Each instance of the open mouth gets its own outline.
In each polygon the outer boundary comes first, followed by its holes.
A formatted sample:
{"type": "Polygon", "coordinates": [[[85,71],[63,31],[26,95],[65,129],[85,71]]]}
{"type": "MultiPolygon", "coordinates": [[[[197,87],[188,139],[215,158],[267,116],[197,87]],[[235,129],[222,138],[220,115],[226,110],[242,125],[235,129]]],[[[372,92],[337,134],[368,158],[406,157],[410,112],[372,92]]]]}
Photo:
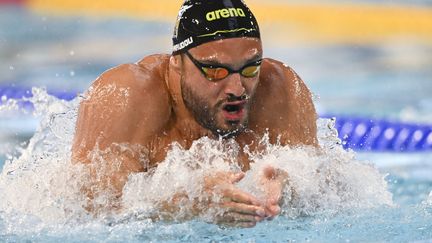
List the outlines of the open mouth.
{"type": "Polygon", "coordinates": [[[223,106],[223,113],[226,119],[232,121],[237,121],[242,119],[244,114],[244,110],[245,102],[238,102],[236,103],[229,103],[223,106]]]}
{"type": "Polygon", "coordinates": [[[227,112],[232,114],[235,113],[236,113],[242,109],[243,107],[240,105],[226,105],[222,108],[227,112]]]}

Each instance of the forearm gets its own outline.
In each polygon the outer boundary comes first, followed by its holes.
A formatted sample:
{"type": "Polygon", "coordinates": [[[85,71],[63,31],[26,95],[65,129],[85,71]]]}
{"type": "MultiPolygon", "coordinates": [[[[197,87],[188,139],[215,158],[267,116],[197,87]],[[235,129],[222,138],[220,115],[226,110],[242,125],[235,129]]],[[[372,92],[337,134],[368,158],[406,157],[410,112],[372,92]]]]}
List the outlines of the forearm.
{"type": "Polygon", "coordinates": [[[148,166],[146,162],[145,157],[137,146],[131,146],[114,144],[102,151],[96,148],[89,152],[85,159],[79,158],[73,158],[73,162],[78,166],[81,179],[81,193],[87,197],[87,202],[86,209],[90,212],[97,214],[100,212],[120,209],[120,205],[123,189],[128,180],[129,176],[134,173],[144,172],[148,166]]]}

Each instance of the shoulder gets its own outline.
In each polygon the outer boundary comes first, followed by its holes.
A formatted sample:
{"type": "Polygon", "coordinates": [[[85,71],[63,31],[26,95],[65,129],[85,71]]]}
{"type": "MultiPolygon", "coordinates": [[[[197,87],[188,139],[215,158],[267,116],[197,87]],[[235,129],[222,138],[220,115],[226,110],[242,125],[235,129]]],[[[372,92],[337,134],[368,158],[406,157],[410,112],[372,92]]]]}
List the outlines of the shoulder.
{"type": "MultiPolygon", "coordinates": [[[[102,124],[113,127],[109,133],[113,134],[120,133],[115,137],[124,137],[129,133],[131,137],[138,130],[143,133],[141,137],[149,136],[153,133],[159,131],[168,121],[171,114],[171,105],[170,96],[166,86],[165,77],[166,64],[164,63],[165,57],[150,56],[137,63],[131,64],[123,64],[113,68],[105,72],[94,81],[80,105],[79,124],[88,124],[83,127],[93,126],[93,123],[99,123],[98,127],[108,130],[102,124]],[[121,127],[121,128],[114,131],[114,127],[121,127]]],[[[122,142],[130,141],[130,139],[121,139],[122,142]]]]}
{"type": "Polygon", "coordinates": [[[260,76],[260,82],[256,91],[260,93],[262,97],[270,96],[275,97],[279,97],[278,102],[284,105],[287,105],[291,107],[295,106],[308,107],[313,106],[312,101],[312,93],[299,75],[289,66],[277,60],[267,58],[264,59],[260,76]]]}
{"type": "Polygon", "coordinates": [[[88,152],[92,150],[96,144],[103,150],[115,143],[120,144],[145,144],[153,136],[164,129],[171,116],[171,105],[169,92],[167,91],[164,74],[166,69],[165,56],[153,56],[144,59],[138,63],[120,65],[105,72],[95,80],[81,102],[79,109],[76,126],[73,150],[74,158],[86,158],[88,152]]]}
{"type": "Polygon", "coordinates": [[[310,91],[305,87],[301,87],[304,83],[297,73],[289,66],[279,61],[270,58],[266,58],[263,62],[261,74],[260,78],[260,82],[262,85],[266,85],[270,86],[275,89],[285,88],[282,90],[293,92],[298,92],[302,91],[306,92],[310,91]]]}
{"type": "Polygon", "coordinates": [[[263,60],[260,76],[260,80],[257,89],[257,95],[262,102],[274,105],[278,104],[283,107],[305,104],[311,103],[311,93],[304,82],[292,68],[282,62],[272,59],[267,58],[263,60]]]}
{"type": "Polygon", "coordinates": [[[253,129],[258,131],[266,129],[275,135],[282,135],[282,140],[285,136],[286,143],[293,144],[314,144],[316,140],[316,114],[312,99],[311,93],[303,81],[292,68],[277,60],[267,58],[263,60],[260,76],[260,80],[256,90],[255,97],[252,108],[253,112],[251,118],[251,122],[253,129]]]}
{"type": "Polygon", "coordinates": [[[104,95],[105,100],[110,99],[114,100],[119,99],[132,102],[136,100],[141,101],[147,99],[151,99],[156,101],[167,100],[169,95],[167,91],[165,79],[165,73],[167,65],[167,59],[160,55],[153,55],[145,58],[137,63],[123,64],[108,70],[99,76],[93,83],[86,95],[87,100],[93,100],[104,95]]]}
{"type": "Polygon", "coordinates": [[[148,56],[136,63],[123,64],[110,69],[105,72],[94,81],[91,88],[96,88],[105,86],[114,85],[117,87],[126,87],[136,90],[134,91],[145,90],[151,88],[163,88],[165,85],[165,73],[168,63],[168,59],[163,55],[155,55],[151,56],[148,56]]]}

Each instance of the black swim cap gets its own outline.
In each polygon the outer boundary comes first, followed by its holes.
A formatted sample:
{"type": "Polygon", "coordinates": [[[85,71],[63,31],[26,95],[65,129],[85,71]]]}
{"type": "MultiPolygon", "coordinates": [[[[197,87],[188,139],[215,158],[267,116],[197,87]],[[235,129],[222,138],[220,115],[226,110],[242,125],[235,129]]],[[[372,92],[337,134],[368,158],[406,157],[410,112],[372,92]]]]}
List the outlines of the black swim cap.
{"type": "Polygon", "coordinates": [[[178,54],[207,42],[228,38],[245,37],[251,37],[260,38],[260,33],[258,24],[254,16],[250,10],[242,0],[186,0],[180,9],[174,32],[173,41],[173,55],[178,54]]]}

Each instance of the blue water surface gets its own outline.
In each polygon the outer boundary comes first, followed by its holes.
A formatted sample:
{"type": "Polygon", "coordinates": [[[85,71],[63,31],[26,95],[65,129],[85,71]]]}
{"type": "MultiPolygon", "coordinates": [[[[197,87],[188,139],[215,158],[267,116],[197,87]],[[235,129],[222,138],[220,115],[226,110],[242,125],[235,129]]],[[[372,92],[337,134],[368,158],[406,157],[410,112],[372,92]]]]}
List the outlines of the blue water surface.
{"type": "Polygon", "coordinates": [[[238,229],[232,228],[226,229],[199,221],[192,221],[181,223],[154,223],[147,221],[130,221],[122,223],[96,223],[84,225],[65,226],[42,230],[36,233],[27,233],[10,235],[6,234],[0,234],[0,240],[7,242],[25,241],[40,242],[102,242],[189,242],[193,241],[204,242],[238,241],[243,242],[374,242],[401,242],[428,241],[432,239],[432,208],[428,206],[407,206],[396,209],[390,208],[380,208],[372,210],[353,211],[348,213],[340,213],[335,216],[328,216],[324,215],[291,219],[280,217],[271,222],[264,222],[252,229],[238,229]]]}

